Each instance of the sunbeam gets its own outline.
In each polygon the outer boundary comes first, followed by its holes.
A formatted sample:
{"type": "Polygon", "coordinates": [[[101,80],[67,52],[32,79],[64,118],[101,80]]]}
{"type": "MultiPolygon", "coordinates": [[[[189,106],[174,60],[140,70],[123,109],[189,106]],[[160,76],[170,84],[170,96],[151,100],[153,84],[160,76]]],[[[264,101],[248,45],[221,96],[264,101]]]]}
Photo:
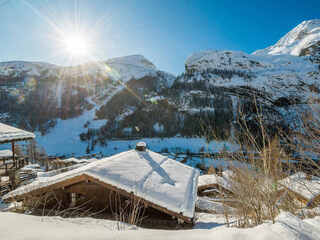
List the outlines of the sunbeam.
{"type": "MultiPolygon", "coordinates": [[[[67,64],[75,67],[67,67],[62,70],[59,75],[63,78],[73,75],[77,75],[77,70],[83,77],[87,72],[87,63],[94,64],[107,76],[116,81],[130,92],[135,97],[144,104],[146,103],[131,89],[127,85],[122,79],[121,74],[115,69],[109,66],[103,61],[100,60],[95,53],[96,49],[96,41],[94,37],[97,33],[97,26],[110,16],[108,14],[101,17],[89,28],[81,23],[80,15],[79,2],[75,0],[73,8],[74,13],[70,20],[59,24],[48,16],[44,14],[27,0],[23,0],[24,4],[30,8],[34,13],[45,21],[53,30],[49,37],[55,44],[57,49],[55,55],[57,57],[62,57],[66,58],[67,64]]],[[[93,81],[87,77],[86,77],[86,81],[93,81]]]]}
{"type": "Polygon", "coordinates": [[[62,47],[66,50],[68,54],[70,54],[74,57],[87,57],[90,51],[90,45],[85,37],[80,33],[72,33],[65,36],[61,39],[61,43],[62,47]]]}

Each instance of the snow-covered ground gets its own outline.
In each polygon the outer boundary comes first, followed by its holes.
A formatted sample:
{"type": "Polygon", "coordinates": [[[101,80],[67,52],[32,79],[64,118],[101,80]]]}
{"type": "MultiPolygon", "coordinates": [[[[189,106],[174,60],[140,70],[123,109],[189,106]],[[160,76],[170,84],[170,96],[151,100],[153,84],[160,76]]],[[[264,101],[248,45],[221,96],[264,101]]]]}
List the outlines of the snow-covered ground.
{"type": "Polygon", "coordinates": [[[154,230],[138,228],[126,225],[120,229],[126,229],[120,232],[116,221],[105,220],[101,220],[89,218],[81,218],[65,219],[58,217],[41,217],[25,215],[13,213],[0,213],[0,239],[9,240],[56,240],[60,239],[67,240],[75,239],[80,240],[99,240],[114,239],[118,240],[125,239],[135,240],[154,239],[182,239],[186,240],[193,239],[210,239],[237,240],[241,239],[252,240],[271,240],[275,239],[284,240],[320,240],[320,217],[302,220],[288,213],[282,213],[278,216],[275,224],[269,223],[265,223],[256,227],[245,229],[230,227],[225,226],[224,218],[220,215],[204,214],[199,214],[198,221],[193,230],[154,230]]]}
{"type": "MultiPolygon", "coordinates": [[[[107,146],[101,146],[97,144],[94,151],[96,153],[102,152],[103,154],[108,156],[134,148],[137,142],[142,141],[147,142],[148,148],[154,151],[159,152],[167,148],[169,152],[185,152],[188,150],[191,152],[199,152],[202,148],[207,152],[217,152],[223,149],[230,151],[234,151],[238,149],[238,146],[225,141],[212,141],[208,143],[203,138],[192,138],[174,137],[172,138],[146,138],[134,140],[113,140],[107,141],[107,146]]],[[[69,154],[74,153],[77,155],[85,154],[87,145],[87,142],[81,142],[79,136],[83,129],[79,128],[79,126],[83,126],[90,117],[87,117],[94,112],[92,110],[87,113],[75,119],[63,120],[59,120],[57,127],[47,134],[43,136],[37,134],[36,140],[39,145],[45,148],[46,152],[50,155],[61,154],[69,154]]],[[[98,121],[104,121],[103,119],[98,121]]],[[[101,123],[102,126],[105,123],[101,123]]]]}

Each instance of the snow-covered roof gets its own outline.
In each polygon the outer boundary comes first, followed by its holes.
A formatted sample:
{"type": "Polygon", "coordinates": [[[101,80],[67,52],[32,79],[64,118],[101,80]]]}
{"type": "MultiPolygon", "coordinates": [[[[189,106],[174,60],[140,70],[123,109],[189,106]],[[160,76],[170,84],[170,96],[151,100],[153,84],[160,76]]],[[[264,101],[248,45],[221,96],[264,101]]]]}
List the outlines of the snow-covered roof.
{"type": "Polygon", "coordinates": [[[91,158],[89,159],[82,159],[78,160],[81,161],[85,163],[90,163],[94,162],[98,160],[97,158],[91,158]]]}
{"type": "Polygon", "coordinates": [[[135,145],[138,147],[146,147],[146,143],[144,142],[139,142],[135,145]]]}
{"type": "Polygon", "coordinates": [[[40,166],[39,164],[30,164],[26,165],[22,168],[21,167],[20,171],[43,171],[40,166]]]}
{"type": "Polygon", "coordinates": [[[60,161],[66,163],[73,163],[77,164],[86,163],[90,163],[98,160],[96,158],[86,159],[78,159],[74,157],[71,157],[71,158],[59,160],[60,161]]]}
{"type": "Polygon", "coordinates": [[[12,141],[25,140],[31,139],[35,138],[35,135],[33,133],[29,132],[1,123],[0,124],[0,143],[4,143],[12,141]]]}
{"type": "Polygon", "coordinates": [[[36,163],[37,164],[30,164],[26,165],[22,168],[20,169],[36,169],[40,168],[40,165],[36,163]]]}
{"type": "Polygon", "coordinates": [[[13,157],[11,156],[13,155],[11,150],[0,150],[0,159],[7,158],[13,157]]]}
{"type": "Polygon", "coordinates": [[[46,187],[59,182],[84,174],[103,182],[130,193],[134,193],[135,195],[166,209],[173,212],[180,214],[185,217],[193,218],[195,203],[197,196],[197,183],[199,171],[193,168],[180,163],[167,157],[149,150],[143,151],[130,150],[113,156],[96,161],[76,169],[53,176],[49,177],[40,177],[32,183],[21,187],[7,194],[2,198],[6,199],[24,194],[40,188],[46,187]]]}
{"type": "Polygon", "coordinates": [[[210,185],[216,184],[221,186],[226,189],[229,190],[231,189],[230,178],[232,171],[228,170],[224,172],[223,171],[222,176],[219,176],[215,174],[211,174],[201,175],[198,180],[198,188],[204,187],[210,185]]]}
{"type": "Polygon", "coordinates": [[[316,197],[320,195],[320,178],[318,177],[312,176],[311,179],[307,179],[307,175],[303,172],[298,172],[290,176],[279,181],[279,185],[280,184],[290,190],[302,196],[309,201],[316,197]]]}
{"type": "Polygon", "coordinates": [[[66,163],[85,163],[86,161],[86,159],[79,159],[72,157],[71,158],[59,160],[60,161],[66,163]]]}
{"type": "Polygon", "coordinates": [[[52,177],[60,174],[63,173],[76,169],[85,165],[86,165],[86,163],[83,163],[79,164],[75,164],[67,167],[61,168],[58,169],[45,172],[37,172],[37,177],[42,179],[45,180],[45,178],[52,177]]]}

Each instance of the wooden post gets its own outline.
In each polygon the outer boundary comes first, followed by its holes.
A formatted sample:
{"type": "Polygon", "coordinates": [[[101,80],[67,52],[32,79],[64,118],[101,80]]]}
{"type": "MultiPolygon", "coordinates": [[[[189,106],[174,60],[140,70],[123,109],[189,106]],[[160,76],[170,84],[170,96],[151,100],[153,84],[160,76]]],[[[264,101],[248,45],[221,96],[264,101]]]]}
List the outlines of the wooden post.
{"type": "Polygon", "coordinates": [[[76,193],[70,193],[71,203],[70,202],[70,207],[75,207],[76,205],[76,193]]]}
{"type": "Polygon", "coordinates": [[[16,167],[15,156],[15,144],[16,143],[12,142],[12,152],[13,166],[16,167]]]}

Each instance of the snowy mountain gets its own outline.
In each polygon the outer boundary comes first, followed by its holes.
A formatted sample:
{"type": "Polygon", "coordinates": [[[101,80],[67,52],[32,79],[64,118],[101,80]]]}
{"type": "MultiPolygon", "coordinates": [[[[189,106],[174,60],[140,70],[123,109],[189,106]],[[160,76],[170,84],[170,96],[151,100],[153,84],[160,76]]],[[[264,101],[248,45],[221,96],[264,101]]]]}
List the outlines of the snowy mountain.
{"type": "MultiPolygon", "coordinates": [[[[302,23],[279,40],[277,44],[266,49],[257,51],[252,54],[236,51],[203,51],[192,54],[185,62],[185,72],[177,78],[172,87],[177,93],[173,100],[181,112],[185,112],[203,119],[207,117],[207,124],[211,124],[218,131],[223,127],[227,129],[232,128],[234,120],[239,119],[239,108],[242,115],[246,115],[246,120],[254,125],[256,103],[262,106],[263,116],[272,129],[276,128],[275,122],[285,128],[295,128],[300,121],[301,113],[307,112],[309,100],[319,101],[320,93],[320,73],[319,69],[320,43],[320,20],[311,20],[302,23]]],[[[221,135],[231,135],[228,129],[221,135]]]]}
{"type": "Polygon", "coordinates": [[[1,79],[20,78],[26,76],[40,76],[46,71],[50,71],[57,68],[57,66],[48,63],[36,62],[16,61],[12,61],[10,62],[1,62],[0,65],[0,81],[1,79]]]}
{"type": "MultiPolygon", "coordinates": [[[[0,113],[1,121],[9,122],[36,132],[38,136],[47,135],[55,131],[59,132],[54,134],[64,134],[65,129],[60,133],[58,130],[65,126],[76,128],[70,136],[70,139],[76,139],[79,143],[80,139],[79,136],[86,128],[101,127],[105,122],[103,114],[100,114],[101,121],[97,119],[96,112],[110,101],[113,97],[130,88],[135,88],[136,93],[133,93],[138,99],[150,91],[156,92],[171,86],[175,78],[173,75],[159,70],[148,60],[140,55],[129,56],[116,58],[101,62],[92,62],[78,66],[64,67],[44,63],[30,62],[10,62],[0,63],[0,113]]],[[[118,99],[121,103],[126,99],[118,99]]]]}
{"type": "Polygon", "coordinates": [[[241,52],[227,51],[207,51],[194,54],[188,58],[185,65],[186,69],[186,74],[182,81],[191,82],[205,80],[208,85],[226,87],[250,87],[266,93],[271,100],[275,101],[281,97],[289,97],[293,95],[296,97],[300,97],[303,102],[313,95],[313,91],[307,91],[312,86],[317,85],[320,78],[318,70],[318,65],[311,62],[305,57],[299,57],[287,55],[252,55],[241,52]],[[307,92],[298,91],[302,88],[307,92]]]}
{"type": "Polygon", "coordinates": [[[126,82],[132,79],[138,79],[147,76],[157,76],[165,73],[168,78],[164,83],[168,85],[172,84],[174,77],[171,75],[160,71],[148,60],[141,55],[132,55],[130,56],[121,57],[110,59],[104,62],[92,62],[76,66],[68,67],[62,67],[46,63],[17,61],[11,62],[4,62],[0,63],[0,78],[13,78],[36,77],[46,78],[51,77],[67,78],[70,77],[90,77],[94,78],[104,76],[102,77],[107,77],[124,82],[126,82]]]}
{"type": "Polygon", "coordinates": [[[258,55],[264,55],[268,54],[275,55],[284,54],[288,54],[296,56],[312,56],[315,54],[319,54],[320,46],[320,19],[315,19],[313,20],[304,21],[280,39],[276,44],[265,49],[255,51],[253,54],[258,55]]]}
{"type": "Polygon", "coordinates": [[[69,152],[90,152],[107,148],[109,139],[121,139],[191,137],[206,137],[212,140],[213,136],[208,137],[208,132],[213,132],[216,140],[228,141],[232,137],[238,134],[236,121],[239,117],[239,109],[248,123],[255,129],[256,103],[262,106],[263,117],[270,130],[276,132],[278,127],[291,130],[298,126],[301,114],[309,110],[308,104],[309,100],[320,101],[320,57],[320,41],[319,32],[320,20],[311,20],[303,22],[283,37],[273,46],[249,54],[238,51],[203,51],[192,54],[185,62],[185,71],[177,77],[157,69],[155,65],[140,54],[84,64],[78,66],[64,67],[43,63],[13,62],[0,64],[0,120],[16,124],[27,129],[36,131],[40,144],[45,147],[61,149],[71,145],[75,148],[69,152]],[[61,138],[65,133],[65,128],[70,130],[67,138],[61,138]]]}

